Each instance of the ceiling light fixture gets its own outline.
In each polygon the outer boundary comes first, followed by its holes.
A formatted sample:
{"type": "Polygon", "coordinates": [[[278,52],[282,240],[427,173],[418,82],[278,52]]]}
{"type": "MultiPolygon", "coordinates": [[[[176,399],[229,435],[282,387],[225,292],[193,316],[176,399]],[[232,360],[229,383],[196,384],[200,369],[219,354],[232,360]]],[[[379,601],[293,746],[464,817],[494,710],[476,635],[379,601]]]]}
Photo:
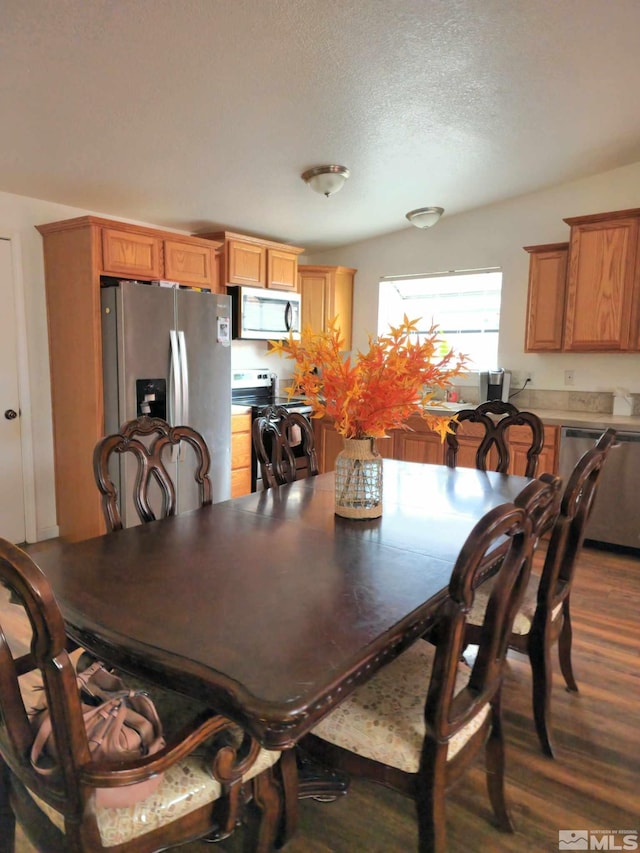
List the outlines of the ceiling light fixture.
{"type": "Polygon", "coordinates": [[[410,211],[406,214],[406,218],[416,227],[421,228],[427,228],[436,224],[444,212],[444,208],[440,207],[425,207],[410,211]]]}
{"type": "Polygon", "coordinates": [[[326,165],[315,167],[304,172],[300,177],[316,192],[322,194],[328,197],[341,189],[350,175],[350,171],[346,167],[338,165],[326,165]]]}

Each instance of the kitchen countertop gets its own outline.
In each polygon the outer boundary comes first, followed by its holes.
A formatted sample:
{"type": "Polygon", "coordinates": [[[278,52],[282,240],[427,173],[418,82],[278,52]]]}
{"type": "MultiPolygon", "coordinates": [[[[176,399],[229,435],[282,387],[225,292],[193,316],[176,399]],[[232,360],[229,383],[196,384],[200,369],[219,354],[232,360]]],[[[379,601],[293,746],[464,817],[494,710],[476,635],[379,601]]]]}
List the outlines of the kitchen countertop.
{"type": "Polygon", "coordinates": [[[594,412],[562,410],[545,410],[535,409],[535,413],[539,416],[545,425],[554,425],[600,429],[613,428],[622,431],[640,431],[640,416],[624,416],[594,412]]]}
{"type": "MultiPolygon", "coordinates": [[[[552,409],[547,410],[531,407],[529,410],[538,415],[545,425],[554,425],[581,428],[606,429],[610,427],[622,431],[640,431],[640,416],[622,416],[599,412],[552,409]]],[[[445,407],[429,407],[429,411],[435,414],[444,414],[448,409],[453,413],[462,408],[475,408],[475,404],[456,404],[445,407]]]]}
{"type": "MultiPolygon", "coordinates": [[[[622,431],[640,431],[640,416],[623,416],[596,412],[550,409],[546,410],[531,408],[539,416],[545,425],[554,425],[571,427],[600,429],[604,430],[610,427],[622,431]]],[[[448,410],[453,413],[460,408],[474,408],[474,404],[465,404],[456,406],[448,406],[444,408],[429,407],[429,411],[435,414],[443,414],[448,410]]],[[[246,414],[252,410],[249,406],[232,404],[231,409],[232,414],[246,414]]]]}

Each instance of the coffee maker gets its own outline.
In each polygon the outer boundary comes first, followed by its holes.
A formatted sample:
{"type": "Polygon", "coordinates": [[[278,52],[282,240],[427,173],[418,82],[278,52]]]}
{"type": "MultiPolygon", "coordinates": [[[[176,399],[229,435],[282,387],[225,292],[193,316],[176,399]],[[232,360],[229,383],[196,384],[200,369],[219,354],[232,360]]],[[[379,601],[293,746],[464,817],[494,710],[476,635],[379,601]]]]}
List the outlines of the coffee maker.
{"type": "Polygon", "coordinates": [[[509,399],[511,376],[511,372],[502,368],[498,368],[494,370],[479,372],[479,396],[480,402],[495,400],[508,401],[509,399]]]}

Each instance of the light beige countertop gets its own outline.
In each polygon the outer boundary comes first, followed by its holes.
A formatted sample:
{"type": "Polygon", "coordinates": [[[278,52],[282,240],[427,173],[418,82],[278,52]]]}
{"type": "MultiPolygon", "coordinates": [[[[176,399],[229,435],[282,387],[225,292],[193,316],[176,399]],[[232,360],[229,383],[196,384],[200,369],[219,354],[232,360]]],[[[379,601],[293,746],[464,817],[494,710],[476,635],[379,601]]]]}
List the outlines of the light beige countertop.
{"type": "MultiPolygon", "coordinates": [[[[539,416],[545,425],[554,425],[581,428],[606,429],[611,427],[621,431],[640,431],[640,416],[621,416],[608,413],[563,409],[544,409],[533,406],[522,406],[521,408],[533,412],[539,416]]],[[[475,408],[476,404],[469,403],[465,404],[448,404],[444,407],[429,407],[429,411],[435,414],[443,414],[450,410],[453,414],[462,408],[475,408]]]]}
{"type": "Polygon", "coordinates": [[[542,420],[544,424],[583,428],[605,429],[612,428],[623,431],[640,431],[640,416],[623,416],[596,412],[561,410],[550,410],[532,409],[542,420]]]}

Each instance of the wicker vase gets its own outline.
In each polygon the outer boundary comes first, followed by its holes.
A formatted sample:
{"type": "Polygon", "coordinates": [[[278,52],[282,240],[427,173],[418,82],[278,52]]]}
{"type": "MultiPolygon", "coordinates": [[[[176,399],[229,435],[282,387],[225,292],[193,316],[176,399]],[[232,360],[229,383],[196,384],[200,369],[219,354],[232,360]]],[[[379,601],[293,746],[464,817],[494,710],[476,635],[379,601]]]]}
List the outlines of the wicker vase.
{"type": "Polygon", "coordinates": [[[335,514],[354,519],[368,519],[380,517],[382,513],[382,459],[375,446],[375,438],[344,439],[344,448],[336,457],[335,478],[335,514]]]}

